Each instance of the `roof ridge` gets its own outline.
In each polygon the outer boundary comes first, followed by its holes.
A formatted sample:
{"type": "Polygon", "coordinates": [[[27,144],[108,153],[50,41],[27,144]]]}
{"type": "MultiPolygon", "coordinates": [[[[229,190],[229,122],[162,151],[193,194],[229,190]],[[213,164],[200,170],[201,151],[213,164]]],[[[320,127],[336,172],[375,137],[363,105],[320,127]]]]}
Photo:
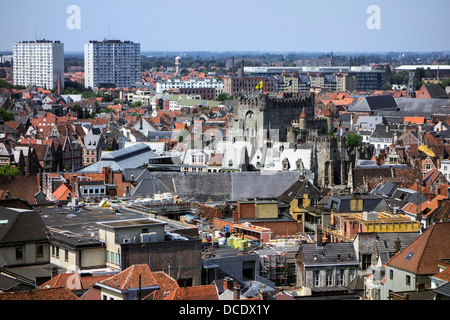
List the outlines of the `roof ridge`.
{"type": "Polygon", "coordinates": [[[132,265],[129,269],[128,274],[122,286],[122,288],[126,288],[126,286],[130,280],[134,270],[135,269],[135,265],[132,265]]]}

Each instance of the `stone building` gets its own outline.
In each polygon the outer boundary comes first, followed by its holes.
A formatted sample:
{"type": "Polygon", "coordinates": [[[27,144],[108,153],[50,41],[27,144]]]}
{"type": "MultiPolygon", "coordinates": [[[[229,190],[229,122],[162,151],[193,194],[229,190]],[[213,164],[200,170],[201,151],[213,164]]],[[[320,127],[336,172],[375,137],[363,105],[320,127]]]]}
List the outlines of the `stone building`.
{"type": "Polygon", "coordinates": [[[285,98],[274,97],[267,94],[262,94],[258,95],[240,95],[235,98],[234,103],[234,116],[230,123],[231,132],[234,141],[242,140],[251,142],[254,148],[258,149],[271,142],[283,141],[287,141],[287,133],[293,119],[298,119],[304,107],[304,109],[309,118],[313,118],[314,114],[314,95],[285,94],[285,98]]]}
{"type": "Polygon", "coordinates": [[[264,94],[257,96],[240,96],[235,99],[234,116],[230,123],[231,132],[233,141],[245,141],[250,143],[256,151],[264,147],[272,147],[275,142],[286,142],[295,147],[301,146],[311,147],[310,169],[314,175],[314,185],[321,187],[337,185],[351,185],[352,177],[351,173],[357,158],[366,158],[371,156],[370,146],[366,145],[353,153],[346,146],[346,136],[335,136],[334,118],[330,110],[326,110],[322,118],[314,118],[314,93],[308,96],[297,94],[285,94],[285,98],[275,98],[264,94]]]}

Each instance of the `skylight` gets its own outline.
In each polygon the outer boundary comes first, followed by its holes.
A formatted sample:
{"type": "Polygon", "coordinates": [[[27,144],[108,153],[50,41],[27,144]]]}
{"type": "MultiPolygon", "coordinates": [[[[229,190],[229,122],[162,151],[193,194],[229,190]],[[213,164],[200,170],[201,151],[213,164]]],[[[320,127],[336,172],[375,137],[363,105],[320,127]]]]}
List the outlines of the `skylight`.
{"type": "Polygon", "coordinates": [[[407,261],[409,261],[410,260],[414,253],[413,252],[409,252],[405,259],[407,261]]]}

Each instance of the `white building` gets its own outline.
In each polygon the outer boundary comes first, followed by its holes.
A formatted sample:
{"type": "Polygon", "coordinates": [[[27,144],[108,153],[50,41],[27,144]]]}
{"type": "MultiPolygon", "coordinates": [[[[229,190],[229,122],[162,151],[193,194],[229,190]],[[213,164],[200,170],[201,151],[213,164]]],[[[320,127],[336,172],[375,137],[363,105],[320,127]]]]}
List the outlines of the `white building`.
{"type": "Polygon", "coordinates": [[[444,159],[440,161],[440,165],[439,170],[445,177],[448,180],[446,181],[450,181],[450,160],[444,159]]]}
{"type": "Polygon", "coordinates": [[[60,80],[61,88],[64,88],[64,45],[60,41],[39,40],[35,41],[25,41],[13,44],[13,81],[14,85],[19,85],[26,86],[33,85],[51,90],[57,88],[58,76],[60,80]]]}
{"type": "Polygon", "coordinates": [[[1,63],[3,63],[10,62],[12,65],[13,61],[13,55],[5,55],[1,56],[1,63]]]}
{"type": "Polygon", "coordinates": [[[216,89],[216,95],[223,92],[224,88],[224,84],[222,80],[212,79],[207,78],[202,80],[192,79],[185,81],[178,79],[169,79],[166,81],[160,81],[156,83],[156,93],[162,93],[171,89],[187,89],[208,88],[212,88],[216,89]]]}
{"type": "Polygon", "coordinates": [[[140,83],[140,73],[141,69],[140,56],[140,44],[129,41],[111,40],[106,40],[102,41],[92,41],[84,44],[85,87],[88,88],[110,86],[122,88],[129,88],[134,87],[136,83],[140,83]]]}

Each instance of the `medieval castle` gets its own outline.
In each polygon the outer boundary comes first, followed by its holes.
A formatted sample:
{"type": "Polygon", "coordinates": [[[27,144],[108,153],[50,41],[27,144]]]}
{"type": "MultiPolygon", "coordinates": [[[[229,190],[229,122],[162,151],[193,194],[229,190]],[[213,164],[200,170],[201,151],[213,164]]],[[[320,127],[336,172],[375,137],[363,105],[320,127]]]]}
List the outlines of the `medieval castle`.
{"type": "Polygon", "coordinates": [[[356,158],[362,158],[366,155],[368,150],[361,149],[352,154],[346,147],[345,136],[336,136],[333,116],[329,108],[325,113],[323,118],[314,118],[314,93],[309,95],[291,94],[282,98],[272,97],[267,94],[248,96],[240,95],[234,98],[234,115],[230,127],[234,141],[247,141],[253,146],[254,150],[270,145],[274,142],[285,142],[294,148],[301,145],[305,147],[309,145],[311,151],[310,168],[314,175],[314,185],[321,187],[348,184],[356,158]]]}

